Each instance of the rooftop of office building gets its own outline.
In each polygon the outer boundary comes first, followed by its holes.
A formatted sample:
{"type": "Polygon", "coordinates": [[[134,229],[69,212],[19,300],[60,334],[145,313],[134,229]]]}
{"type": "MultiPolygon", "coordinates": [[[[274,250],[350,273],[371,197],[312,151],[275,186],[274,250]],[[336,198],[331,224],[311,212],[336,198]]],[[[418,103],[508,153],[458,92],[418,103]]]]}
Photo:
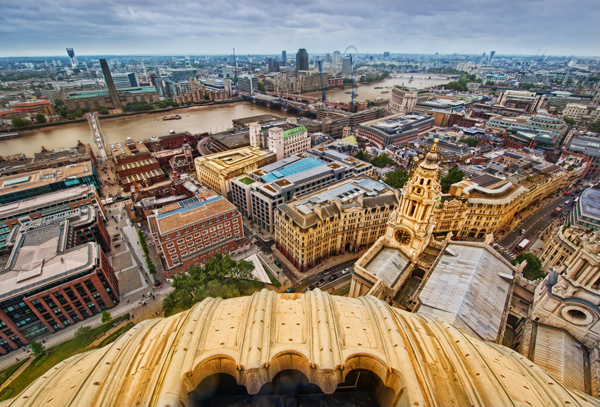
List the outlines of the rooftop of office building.
{"type": "Polygon", "coordinates": [[[47,206],[65,202],[80,197],[84,197],[91,194],[96,195],[96,192],[94,187],[90,185],[81,185],[75,187],[46,194],[41,195],[27,199],[10,203],[4,205],[0,205],[0,219],[9,217],[14,214],[19,214],[47,206]]]}
{"type": "Polygon", "coordinates": [[[342,210],[357,206],[373,207],[394,205],[398,203],[395,191],[383,184],[366,177],[349,179],[320,190],[299,200],[291,201],[277,206],[280,211],[294,220],[297,225],[303,228],[309,227],[317,223],[321,218],[334,216],[342,210]]]}
{"type": "Polygon", "coordinates": [[[268,150],[264,150],[248,147],[243,147],[234,150],[202,156],[195,159],[196,165],[200,165],[211,168],[213,171],[223,173],[230,173],[251,164],[253,162],[269,158],[274,156],[274,153],[268,150]]]}
{"type": "Polygon", "coordinates": [[[413,125],[420,122],[431,118],[431,115],[419,114],[399,114],[378,119],[362,123],[361,126],[372,127],[391,135],[397,134],[413,128],[413,125]]]}
{"type": "Polygon", "coordinates": [[[8,237],[13,247],[4,270],[0,274],[0,298],[4,300],[30,291],[41,285],[48,285],[55,281],[92,270],[98,263],[99,247],[94,241],[71,248],[68,247],[68,227],[95,221],[97,214],[95,209],[88,208],[83,210],[78,209],[34,221],[26,225],[15,228],[8,237]]]}
{"type": "Polygon", "coordinates": [[[594,218],[600,220],[600,190],[592,188],[589,188],[583,192],[580,198],[580,204],[582,215],[594,218]]]}
{"type": "Polygon", "coordinates": [[[164,234],[201,221],[222,213],[235,210],[235,208],[229,201],[209,190],[205,190],[196,196],[185,200],[168,205],[155,211],[152,223],[156,226],[159,233],[164,234]]]}
{"type": "Polygon", "coordinates": [[[0,181],[0,196],[7,194],[29,189],[36,188],[51,184],[56,182],[63,181],[67,182],[82,177],[92,175],[92,161],[87,161],[62,167],[46,169],[2,177],[0,181]]]}

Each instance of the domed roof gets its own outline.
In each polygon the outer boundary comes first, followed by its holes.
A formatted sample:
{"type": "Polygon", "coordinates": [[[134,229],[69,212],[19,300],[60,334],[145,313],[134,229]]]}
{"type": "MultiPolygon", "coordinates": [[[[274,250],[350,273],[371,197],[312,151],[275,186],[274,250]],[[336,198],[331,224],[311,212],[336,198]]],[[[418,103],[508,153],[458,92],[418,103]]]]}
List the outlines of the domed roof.
{"type": "Polygon", "coordinates": [[[189,395],[205,377],[218,373],[230,374],[253,395],[279,372],[289,369],[299,370],[325,393],[333,393],[349,372],[355,369],[367,369],[376,374],[394,393],[394,405],[411,406],[599,406],[600,402],[592,397],[567,389],[525,357],[503,346],[478,340],[441,321],[395,309],[373,297],[351,298],[332,296],[318,290],[303,294],[278,294],[267,289],[251,296],[225,300],[210,297],[188,311],[170,317],[143,321],[110,345],[74,356],[58,364],[5,405],[18,406],[191,406],[189,395]]]}

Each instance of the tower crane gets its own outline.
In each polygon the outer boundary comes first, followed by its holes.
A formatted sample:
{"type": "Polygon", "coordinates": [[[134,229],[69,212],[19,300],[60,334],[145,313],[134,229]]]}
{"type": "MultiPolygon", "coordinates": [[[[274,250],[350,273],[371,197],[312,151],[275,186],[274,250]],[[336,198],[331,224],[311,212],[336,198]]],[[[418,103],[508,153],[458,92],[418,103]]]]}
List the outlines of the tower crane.
{"type": "Polygon", "coordinates": [[[325,106],[326,98],[326,88],[324,87],[323,78],[322,65],[323,61],[321,60],[316,60],[315,62],[317,65],[319,70],[321,87],[322,93],[322,102],[323,106],[325,106]]]}
{"type": "Polygon", "coordinates": [[[347,52],[353,48],[355,56],[358,52],[357,49],[353,45],[349,46],[348,46],[344,52],[344,56],[348,55],[350,59],[351,77],[351,100],[350,107],[349,111],[352,112],[354,111],[354,107],[355,91],[353,75],[353,61],[352,54],[347,52]]]}

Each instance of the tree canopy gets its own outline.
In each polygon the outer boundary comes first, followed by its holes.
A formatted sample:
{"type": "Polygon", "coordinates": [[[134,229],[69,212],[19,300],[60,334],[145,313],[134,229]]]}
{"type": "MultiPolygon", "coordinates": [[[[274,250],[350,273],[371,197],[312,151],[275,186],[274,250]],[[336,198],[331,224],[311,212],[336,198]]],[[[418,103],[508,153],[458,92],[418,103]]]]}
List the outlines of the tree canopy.
{"type": "Polygon", "coordinates": [[[455,183],[460,182],[464,177],[464,172],[457,167],[451,168],[446,176],[441,178],[440,182],[443,194],[449,191],[451,185],[455,183]]]}
{"type": "Polygon", "coordinates": [[[112,322],[112,315],[107,311],[103,311],[101,314],[101,322],[103,323],[112,322]]]}
{"type": "Polygon", "coordinates": [[[356,153],[355,158],[363,161],[370,162],[371,158],[370,155],[362,150],[359,150],[357,154],[356,153]]]}
{"type": "Polygon", "coordinates": [[[45,348],[43,344],[34,340],[29,341],[29,346],[31,350],[34,357],[40,356],[40,355],[44,354],[45,350],[45,348]]]}
{"type": "Polygon", "coordinates": [[[529,90],[535,87],[536,85],[533,83],[522,83],[518,86],[522,89],[529,90]]]}
{"type": "Polygon", "coordinates": [[[397,189],[401,189],[408,180],[409,178],[409,173],[404,170],[397,170],[395,171],[390,171],[386,176],[385,182],[389,185],[397,189]]]}
{"type": "Polygon", "coordinates": [[[598,120],[590,125],[590,131],[600,134],[600,120],[598,120]]]}
{"type": "Polygon", "coordinates": [[[531,253],[519,253],[516,258],[512,262],[512,264],[515,265],[522,263],[523,261],[527,261],[527,264],[524,269],[523,272],[524,277],[533,280],[539,279],[544,277],[546,275],[542,269],[542,263],[540,259],[536,256],[531,253]]]}
{"type": "Polygon", "coordinates": [[[258,82],[258,88],[260,92],[266,92],[265,86],[262,84],[264,83],[258,82]]]}
{"type": "Polygon", "coordinates": [[[27,126],[31,124],[31,121],[23,118],[17,117],[11,119],[11,123],[13,127],[22,127],[27,126]]]}
{"type": "Polygon", "coordinates": [[[163,306],[165,310],[165,315],[169,315],[174,311],[180,311],[186,309],[208,297],[220,297],[226,299],[240,296],[253,286],[252,282],[253,278],[251,272],[254,268],[253,264],[244,260],[236,261],[228,255],[217,254],[212,256],[202,265],[188,267],[187,271],[176,275],[173,282],[173,291],[163,300],[163,306]]]}
{"type": "Polygon", "coordinates": [[[564,122],[572,126],[576,124],[576,120],[567,116],[564,116],[563,118],[564,122]]]}
{"type": "Polygon", "coordinates": [[[42,124],[47,122],[46,118],[43,114],[39,113],[35,116],[37,123],[42,124]]]}
{"type": "Polygon", "coordinates": [[[475,147],[479,144],[479,140],[477,138],[471,137],[468,137],[461,139],[460,142],[466,144],[471,147],[475,147]]]}
{"type": "Polygon", "coordinates": [[[58,98],[57,97],[54,101],[55,106],[57,107],[61,107],[65,106],[65,104],[63,100],[58,98]]]}
{"type": "Polygon", "coordinates": [[[371,164],[372,164],[377,167],[382,168],[389,164],[390,165],[394,165],[395,163],[393,159],[386,153],[382,153],[376,157],[371,160],[371,164]]]}

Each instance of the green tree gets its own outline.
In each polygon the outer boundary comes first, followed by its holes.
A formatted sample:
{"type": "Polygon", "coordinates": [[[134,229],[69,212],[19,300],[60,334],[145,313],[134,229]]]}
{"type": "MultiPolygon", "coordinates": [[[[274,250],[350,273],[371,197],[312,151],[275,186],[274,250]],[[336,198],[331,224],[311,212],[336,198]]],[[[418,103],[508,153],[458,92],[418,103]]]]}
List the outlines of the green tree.
{"type": "Polygon", "coordinates": [[[471,137],[468,137],[461,139],[460,142],[466,144],[471,147],[475,147],[479,144],[479,140],[477,138],[471,137]]]}
{"type": "Polygon", "coordinates": [[[536,85],[532,83],[522,83],[518,86],[522,89],[529,90],[535,87],[536,85]]]}
{"type": "Polygon", "coordinates": [[[600,135],[600,120],[598,120],[590,125],[590,131],[594,132],[595,133],[599,133],[600,135]]]}
{"type": "Polygon", "coordinates": [[[371,160],[371,164],[372,164],[377,167],[382,168],[389,164],[390,165],[394,165],[395,163],[393,159],[389,157],[389,155],[385,153],[383,153],[371,160]]]}
{"type": "Polygon", "coordinates": [[[576,124],[576,120],[572,118],[565,116],[563,118],[564,122],[572,126],[576,124]]]}
{"type": "Polygon", "coordinates": [[[541,279],[546,275],[542,269],[542,263],[540,259],[536,256],[531,253],[520,253],[512,262],[513,266],[521,263],[524,261],[528,261],[523,271],[523,276],[531,280],[541,279]]]}
{"type": "Polygon", "coordinates": [[[490,80],[486,81],[485,85],[491,86],[495,85],[495,82],[494,82],[490,80]]]}
{"type": "Polygon", "coordinates": [[[101,114],[108,114],[108,108],[105,106],[98,106],[98,112],[101,114]]]}
{"type": "Polygon", "coordinates": [[[59,107],[63,107],[65,106],[65,102],[61,99],[58,98],[54,100],[54,104],[57,108],[59,107]]]}
{"type": "Polygon", "coordinates": [[[397,189],[401,189],[408,180],[409,178],[409,173],[404,170],[397,170],[395,171],[390,171],[386,176],[385,182],[389,185],[397,189]]]}
{"type": "Polygon", "coordinates": [[[251,273],[254,268],[253,264],[244,260],[238,261],[231,259],[230,255],[217,254],[208,258],[204,264],[199,266],[189,266],[186,272],[175,275],[173,283],[173,291],[162,301],[166,316],[172,311],[186,309],[208,297],[231,298],[242,295],[252,284],[253,277],[251,273]]]}
{"type": "Polygon", "coordinates": [[[45,353],[45,348],[43,344],[34,340],[29,341],[29,346],[31,350],[34,357],[37,357],[45,353]]]}
{"type": "Polygon", "coordinates": [[[90,326],[81,326],[75,331],[74,335],[75,337],[79,337],[85,335],[91,331],[92,327],[90,326]]]}
{"type": "Polygon", "coordinates": [[[371,158],[370,155],[362,150],[359,150],[357,154],[356,153],[355,158],[363,161],[370,162],[371,158]]]}
{"type": "MultiPolygon", "coordinates": [[[[467,91],[468,89],[467,85],[466,84],[466,76],[464,82],[460,81],[455,81],[442,85],[443,88],[448,90],[463,91],[467,91]]],[[[461,79],[462,81],[462,76],[461,79]]]]}
{"type": "Polygon", "coordinates": [[[443,194],[449,191],[451,185],[455,183],[460,182],[464,177],[464,172],[457,167],[454,167],[449,170],[447,175],[441,178],[440,182],[443,194]]]}
{"type": "Polygon", "coordinates": [[[493,87],[491,88],[492,92],[495,92],[499,89],[497,87],[493,87]]]}
{"type": "Polygon", "coordinates": [[[101,322],[103,323],[107,323],[112,322],[113,319],[111,314],[107,311],[103,311],[101,314],[101,322]]]}
{"type": "Polygon", "coordinates": [[[258,82],[258,88],[260,92],[266,92],[266,90],[264,86],[261,82],[258,82]]]}
{"type": "Polygon", "coordinates": [[[29,120],[18,117],[16,117],[11,119],[11,123],[13,127],[22,127],[27,126],[31,124],[31,121],[29,120]]]}
{"type": "Polygon", "coordinates": [[[205,95],[203,96],[205,100],[210,101],[210,96],[209,95],[205,95]]]}
{"type": "Polygon", "coordinates": [[[37,123],[42,124],[47,122],[46,118],[43,114],[39,113],[35,116],[37,123]]]}

